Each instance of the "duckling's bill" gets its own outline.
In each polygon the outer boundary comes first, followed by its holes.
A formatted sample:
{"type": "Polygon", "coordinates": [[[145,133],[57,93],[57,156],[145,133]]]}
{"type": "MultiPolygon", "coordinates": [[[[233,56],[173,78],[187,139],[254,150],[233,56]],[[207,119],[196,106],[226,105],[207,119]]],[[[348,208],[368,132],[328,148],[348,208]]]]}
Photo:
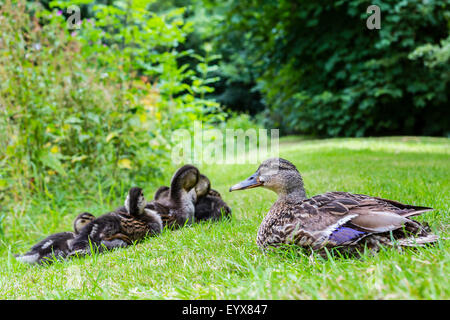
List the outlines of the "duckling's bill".
{"type": "Polygon", "coordinates": [[[263,185],[264,184],[260,181],[258,172],[256,172],[245,180],[240,182],[237,184],[236,184],[229,189],[229,192],[248,189],[258,187],[263,185]]]}

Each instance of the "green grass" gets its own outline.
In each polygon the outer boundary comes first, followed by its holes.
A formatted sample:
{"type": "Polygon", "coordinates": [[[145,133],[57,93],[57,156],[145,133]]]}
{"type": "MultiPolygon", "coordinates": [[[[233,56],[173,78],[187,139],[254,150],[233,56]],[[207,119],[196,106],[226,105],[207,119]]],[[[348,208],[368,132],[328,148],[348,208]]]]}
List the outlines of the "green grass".
{"type": "MultiPolygon", "coordinates": [[[[375,256],[365,255],[358,259],[331,258],[327,260],[299,250],[276,250],[267,254],[262,253],[255,244],[256,233],[261,220],[276,198],[275,194],[267,190],[257,189],[228,193],[228,187],[256,171],[257,165],[213,165],[199,168],[212,179],[213,187],[220,191],[233,210],[233,220],[217,223],[204,223],[174,231],[168,231],[135,246],[100,255],[56,263],[48,267],[31,266],[18,263],[12,254],[22,252],[50,233],[71,229],[72,220],[80,211],[89,210],[97,216],[121,204],[124,199],[116,199],[110,194],[102,194],[97,190],[91,190],[90,196],[67,194],[62,190],[56,194],[17,203],[15,210],[5,217],[0,232],[0,299],[268,299],[450,299],[450,260],[449,241],[442,240],[436,246],[399,252],[388,247],[375,256]]],[[[397,137],[393,138],[308,140],[290,137],[280,142],[280,155],[294,163],[302,173],[309,196],[335,190],[374,195],[413,204],[433,207],[437,210],[416,218],[430,223],[432,229],[442,236],[449,237],[450,187],[450,140],[442,138],[397,137]]],[[[149,197],[158,186],[155,182],[143,187],[149,197]]],[[[130,186],[124,185],[124,192],[130,186]]]]}

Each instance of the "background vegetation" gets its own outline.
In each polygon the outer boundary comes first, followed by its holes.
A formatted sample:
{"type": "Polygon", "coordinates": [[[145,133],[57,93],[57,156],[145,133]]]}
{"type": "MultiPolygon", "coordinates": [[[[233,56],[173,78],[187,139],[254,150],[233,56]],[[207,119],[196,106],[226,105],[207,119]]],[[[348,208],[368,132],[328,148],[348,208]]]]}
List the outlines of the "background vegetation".
{"type": "MultiPolygon", "coordinates": [[[[170,159],[172,132],[177,129],[193,130],[192,121],[201,120],[204,128],[280,128],[282,134],[300,134],[310,137],[367,136],[396,134],[450,136],[448,99],[450,42],[450,10],[447,1],[393,0],[374,2],[380,6],[382,14],[381,30],[367,30],[366,1],[351,1],[171,0],[57,0],[0,0],[0,256],[0,266],[19,279],[26,268],[13,263],[12,254],[23,251],[48,234],[68,229],[77,213],[87,210],[99,215],[122,203],[125,192],[134,184],[144,187],[148,198],[160,184],[167,184],[175,168],[170,159]],[[71,4],[81,7],[81,20],[75,29],[67,28],[71,4]]],[[[380,159],[393,170],[382,170],[374,185],[351,190],[389,196],[401,200],[437,206],[439,215],[448,211],[448,139],[423,139],[409,151],[410,140],[392,144],[387,155],[381,152],[364,156],[373,140],[359,140],[355,150],[350,142],[348,156],[359,168],[349,179],[365,185],[369,168],[380,159]],[[408,149],[403,160],[396,160],[395,148],[408,149]]],[[[204,280],[216,284],[196,293],[200,297],[220,297],[226,282],[238,273],[252,287],[250,274],[264,278],[258,295],[240,288],[228,289],[226,297],[265,297],[266,271],[258,268],[259,258],[267,267],[279,258],[261,258],[252,240],[261,216],[271,202],[261,202],[261,211],[254,217],[251,197],[243,202],[227,197],[236,213],[234,221],[210,232],[228,233],[219,242],[220,246],[244,247],[243,255],[255,257],[254,263],[223,255],[217,263],[230,269],[218,283],[214,265],[198,265],[197,273],[206,268],[204,280]],[[234,243],[233,236],[237,229],[244,230],[234,243]]],[[[433,291],[407,292],[399,297],[448,297],[444,280],[437,275],[442,266],[433,262],[448,258],[431,251],[435,277],[440,284],[432,282],[433,291]]],[[[38,294],[31,283],[44,272],[37,269],[17,294],[2,274],[2,294],[6,297],[51,297],[49,291],[38,294]]],[[[213,183],[226,192],[229,179],[238,180],[237,167],[223,169],[213,166],[201,168],[214,175],[213,183]]],[[[194,292],[185,278],[184,285],[173,283],[174,297],[187,297],[194,292]]],[[[348,181],[331,182],[311,191],[344,190],[348,181]]],[[[310,167],[320,158],[324,166],[338,155],[323,153],[315,151],[310,167]]],[[[187,241],[198,231],[213,228],[207,224],[178,233],[187,241]]],[[[307,293],[280,293],[272,297],[302,297],[318,286],[312,285],[307,293]]],[[[113,295],[99,293],[101,297],[138,297],[126,290],[113,295]]],[[[60,264],[46,280],[54,281],[58,271],[67,268],[60,264]]],[[[379,297],[369,290],[350,297],[379,297]]],[[[434,223],[448,221],[448,216],[434,215],[434,223]]],[[[320,174],[326,177],[338,173],[321,168],[320,174]]],[[[166,234],[159,241],[160,250],[171,236],[166,234]]],[[[159,289],[164,274],[154,274],[159,289]]],[[[136,252],[134,259],[150,247],[149,243],[136,252]]],[[[349,297],[336,291],[325,297],[349,297]]],[[[120,251],[116,257],[127,257],[129,251],[120,251]]],[[[86,297],[96,296],[89,290],[80,295],[86,297]]],[[[159,249],[152,253],[157,264],[159,249]]],[[[294,142],[287,136],[285,148],[294,142]]],[[[298,150],[288,157],[304,155],[298,150]]],[[[162,297],[155,292],[145,297],[162,297]]]]}
{"type": "MultiPolygon", "coordinates": [[[[148,9],[158,14],[165,14],[177,8],[183,10],[183,18],[193,26],[180,48],[214,56],[216,65],[209,69],[216,81],[209,83],[215,90],[206,94],[207,98],[214,99],[227,109],[250,113],[262,126],[282,128],[282,134],[299,133],[321,136],[361,136],[403,134],[449,136],[450,130],[448,100],[450,69],[448,61],[450,54],[449,44],[450,8],[447,1],[393,0],[373,2],[381,8],[381,30],[367,30],[367,2],[362,0],[346,1],[277,1],[251,0],[247,1],[229,0],[224,1],[206,0],[169,0],[162,2],[152,2],[148,9]]],[[[197,61],[188,55],[179,60],[195,69],[197,61]]],[[[92,15],[93,1],[84,7],[87,16],[92,15]]]]}
{"type": "Polygon", "coordinates": [[[238,79],[260,93],[271,126],[283,128],[284,133],[298,132],[329,136],[353,136],[401,134],[449,135],[449,121],[450,117],[448,105],[449,81],[449,46],[450,8],[447,1],[392,0],[371,2],[380,6],[382,18],[380,30],[367,30],[366,25],[368,1],[287,1],[206,1],[211,11],[216,13],[218,27],[213,34],[214,43],[222,54],[225,68],[220,68],[232,79],[238,79]]]}

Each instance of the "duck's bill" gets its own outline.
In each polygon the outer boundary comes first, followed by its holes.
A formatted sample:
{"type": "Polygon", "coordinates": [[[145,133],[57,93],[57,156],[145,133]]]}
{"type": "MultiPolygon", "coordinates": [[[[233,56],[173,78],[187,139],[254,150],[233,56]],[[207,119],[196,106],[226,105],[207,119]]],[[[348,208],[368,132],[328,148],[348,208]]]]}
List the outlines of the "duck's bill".
{"type": "Polygon", "coordinates": [[[240,190],[248,189],[258,187],[262,185],[263,183],[259,181],[257,172],[245,180],[233,186],[229,189],[230,192],[240,190]]]}

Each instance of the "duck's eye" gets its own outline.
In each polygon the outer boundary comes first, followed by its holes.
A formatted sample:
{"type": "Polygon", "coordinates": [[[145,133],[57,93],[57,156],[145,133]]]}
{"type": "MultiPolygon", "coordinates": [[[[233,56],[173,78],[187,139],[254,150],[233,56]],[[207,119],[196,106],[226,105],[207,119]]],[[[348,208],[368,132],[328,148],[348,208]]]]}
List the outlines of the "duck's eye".
{"type": "Polygon", "coordinates": [[[84,219],[81,219],[80,222],[83,223],[87,220],[84,219]]]}

